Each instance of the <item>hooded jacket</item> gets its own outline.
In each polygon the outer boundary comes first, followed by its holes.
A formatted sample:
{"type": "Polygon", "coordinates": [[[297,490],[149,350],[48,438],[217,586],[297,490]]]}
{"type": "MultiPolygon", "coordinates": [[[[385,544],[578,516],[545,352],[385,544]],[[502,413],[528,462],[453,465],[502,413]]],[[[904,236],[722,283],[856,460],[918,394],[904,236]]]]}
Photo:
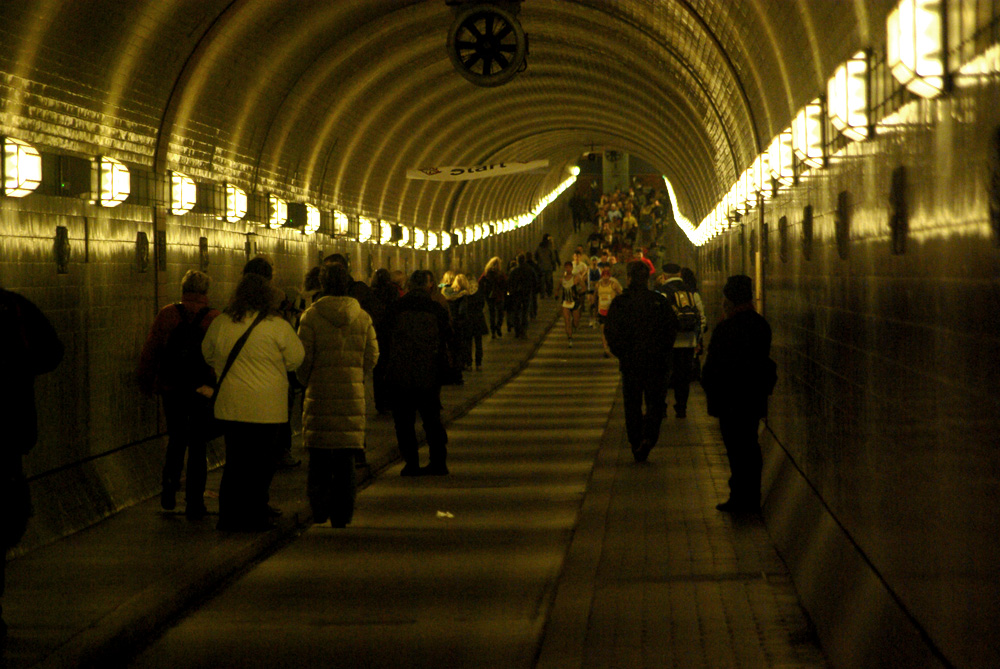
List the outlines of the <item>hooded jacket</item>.
{"type": "Polygon", "coordinates": [[[303,425],[304,445],[308,448],[331,449],[364,449],[366,408],[364,382],[365,374],[373,369],[380,355],[372,319],[355,298],[344,296],[324,296],[302,315],[298,334],[306,353],[303,362],[297,371],[298,380],[306,388],[303,409],[303,425]]]}

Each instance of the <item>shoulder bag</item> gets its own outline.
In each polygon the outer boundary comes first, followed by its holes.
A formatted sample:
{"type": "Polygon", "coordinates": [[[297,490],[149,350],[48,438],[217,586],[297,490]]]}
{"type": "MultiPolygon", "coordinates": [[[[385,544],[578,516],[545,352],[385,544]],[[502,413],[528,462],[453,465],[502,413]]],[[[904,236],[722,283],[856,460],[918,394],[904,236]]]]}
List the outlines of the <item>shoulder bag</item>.
{"type": "Polygon", "coordinates": [[[205,427],[203,431],[208,439],[216,438],[222,434],[221,422],[214,416],[214,407],[222,383],[238,356],[255,327],[267,317],[267,311],[261,311],[248,328],[235,343],[229,354],[223,369],[218,379],[213,386],[213,394],[206,399],[205,427]]]}

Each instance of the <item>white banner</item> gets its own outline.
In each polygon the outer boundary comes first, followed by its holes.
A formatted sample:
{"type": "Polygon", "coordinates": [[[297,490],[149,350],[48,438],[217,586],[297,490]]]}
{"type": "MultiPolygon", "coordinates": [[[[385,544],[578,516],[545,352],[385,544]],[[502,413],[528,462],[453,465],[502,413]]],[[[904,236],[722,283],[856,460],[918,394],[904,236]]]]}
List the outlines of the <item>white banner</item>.
{"type": "Polygon", "coordinates": [[[413,179],[439,181],[460,181],[507,175],[545,169],[549,164],[549,160],[537,160],[528,162],[508,161],[487,165],[463,167],[453,166],[420,168],[407,170],[406,179],[413,179]]]}

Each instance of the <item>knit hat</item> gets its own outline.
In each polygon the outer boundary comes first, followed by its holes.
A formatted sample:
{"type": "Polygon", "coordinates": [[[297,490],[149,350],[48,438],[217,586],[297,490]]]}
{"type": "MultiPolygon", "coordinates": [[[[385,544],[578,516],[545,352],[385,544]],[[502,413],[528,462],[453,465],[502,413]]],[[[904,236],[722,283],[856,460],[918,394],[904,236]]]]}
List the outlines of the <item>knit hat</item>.
{"type": "Polygon", "coordinates": [[[744,304],[751,302],[753,298],[752,285],[752,281],[750,277],[745,275],[735,275],[729,277],[723,289],[724,296],[731,302],[736,305],[744,304]]]}

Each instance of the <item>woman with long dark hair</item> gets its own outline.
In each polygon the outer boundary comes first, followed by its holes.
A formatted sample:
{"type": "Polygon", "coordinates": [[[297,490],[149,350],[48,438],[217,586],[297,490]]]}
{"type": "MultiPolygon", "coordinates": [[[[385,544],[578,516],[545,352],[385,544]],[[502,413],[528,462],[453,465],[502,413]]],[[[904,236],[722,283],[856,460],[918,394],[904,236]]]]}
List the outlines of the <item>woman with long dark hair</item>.
{"type": "Polygon", "coordinates": [[[250,273],[244,275],[234,292],[228,305],[209,327],[202,344],[205,360],[215,371],[218,382],[215,401],[215,416],[222,424],[226,450],[226,461],[219,493],[220,510],[218,529],[231,531],[260,531],[272,528],[268,503],[268,491],[280,453],[278,430],[288,420],[288,372],[295,370],[303,361],[305,349],[292,327],[276,310],[275,293],[265,277],[250,273]]]}

